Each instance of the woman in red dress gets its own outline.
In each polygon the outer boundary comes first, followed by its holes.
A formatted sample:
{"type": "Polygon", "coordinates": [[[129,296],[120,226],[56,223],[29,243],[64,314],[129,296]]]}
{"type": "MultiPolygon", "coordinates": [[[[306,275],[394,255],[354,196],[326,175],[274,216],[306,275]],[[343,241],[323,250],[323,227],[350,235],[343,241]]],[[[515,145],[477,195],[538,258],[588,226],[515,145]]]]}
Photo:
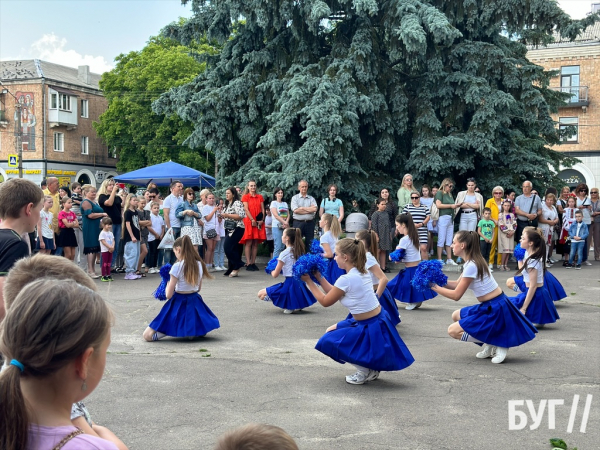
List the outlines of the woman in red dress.
{"type": "Polygon", "coordinates": [[[259,270],[255,263],[258,248],[258,244],[266,240],[266,232],[264,226],[265,211],[263,196],[257,193],[257,186],[255,180],[248,181],[246,192],[241,199],[243,203],[246,215],[244,219],[245,231],[243,238],[239,242],[245,245],[246,266],[246,270],[251,271],[257,271],[259,270]]]}

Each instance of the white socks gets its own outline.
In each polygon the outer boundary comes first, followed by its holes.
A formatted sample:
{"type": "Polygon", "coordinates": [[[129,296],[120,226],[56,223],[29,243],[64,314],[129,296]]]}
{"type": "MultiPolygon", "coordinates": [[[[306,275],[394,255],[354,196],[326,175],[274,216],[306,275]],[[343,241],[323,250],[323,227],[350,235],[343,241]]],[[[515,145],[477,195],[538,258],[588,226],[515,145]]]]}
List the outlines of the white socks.
{"type": "Polygon", "coordinates": [[[484,343],[476,339],[470,335],[466,332],[463,332],[463,334],[461,338],[461,341],[467,342],[471,342],[481,344],[483,344],[484,343]]]}

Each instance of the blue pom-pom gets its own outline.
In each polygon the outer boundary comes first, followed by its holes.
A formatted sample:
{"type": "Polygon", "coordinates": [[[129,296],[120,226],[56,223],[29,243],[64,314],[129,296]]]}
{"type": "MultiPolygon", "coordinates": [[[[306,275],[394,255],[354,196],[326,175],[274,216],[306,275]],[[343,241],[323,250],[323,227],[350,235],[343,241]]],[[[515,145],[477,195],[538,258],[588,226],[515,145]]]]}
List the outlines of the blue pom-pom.
{"type": "Polygon", "coordinates": [[[524,259],[526,250],[522,248],[521,247],[519,242],[515,247],[513,255],[517,261],[523,261],[524,259]]]}
{"type": "Polygon", "coordinates": [[[270,273],[276,268],[278,263],[278,259],[276,258],[274,258],[270,260],[265,268],[265,272],[268,274],[272,274],[270,273]]]}
{"type": "Polygon", "coordinates": [[[325,252],[324,248],[321,246],[319,241],[315,239],[313,239],[311,243],[311,245],[309,251],[310,254],[317,254],[321,255],[325,252]]]}
{"type": "Polygon", "coordinates": [[[319,283],[313,275],[317,270],[322,274],[326,273],[328,265],[328,261],[319,254],[306,254],[297,259],[292,269],[294,278],[301,280],[302,275],[309,274],[314,283],[319,283]]]}
{"type": "Polygon", "coordinates": [[[433,260],[429,261],[424,261],[420,262],[413,278],[411,281],[412,286],[420,292],[430,289],[430,284],[433,283],[439,286],[444,286],[448,283],[448,278],[442,271],[443,263],[438,260],[433,260]]]}
{"type": "Polygon", "coordinates": [[[406,250],[402,248],[400,248],[390,253],[390,260],[393,262],[401,262],[401,261],[406,255],[406,250]]]}
{"type": "Polygon", "coordinates": [[[160,270],[159,272],[162,280],[157,289],[154,291],[153,296],[157,299],[163,301],[167,300],[166,293],[166,288],[168,283],[170,279],[170,271],[172,267],[171,264],[165,264],[160,270]]]}

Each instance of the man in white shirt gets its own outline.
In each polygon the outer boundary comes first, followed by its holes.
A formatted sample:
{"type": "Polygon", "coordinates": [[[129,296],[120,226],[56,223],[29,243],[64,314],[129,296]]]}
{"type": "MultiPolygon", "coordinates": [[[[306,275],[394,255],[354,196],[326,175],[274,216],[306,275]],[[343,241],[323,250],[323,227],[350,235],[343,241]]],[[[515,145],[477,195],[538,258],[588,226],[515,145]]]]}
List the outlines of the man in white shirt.
{"type": "MultiPolygon", "coordinates": [[[[176,216],[177,207],[183,202],[183,184],[179,181],[173,181],[170,186],[170,190],[171,194],[164,199],[163,204],[164,221],[165,221],[166,230],[173,229],[174,238],[176,239],[180,236],[181,230],[180,220],[176,216]]],[[[175,261],[175,256],[171,249],[165,249],[165,262],[169,261],[172,265],[175,261]]]]}
{"type": "Polygon", "coordinates": [[[305,180],[301,180],[298,184],[299,193],[292,197],[291,204],[291,209],[293,213],[293,227],[301,230],[302,235],[305,240],[305,246],[308,250],[314,237],[314,232],[315,228],[314,219],[317,209],[317,202],[313,197],[307,194],[308,188],[308,182],[305,180]]]}

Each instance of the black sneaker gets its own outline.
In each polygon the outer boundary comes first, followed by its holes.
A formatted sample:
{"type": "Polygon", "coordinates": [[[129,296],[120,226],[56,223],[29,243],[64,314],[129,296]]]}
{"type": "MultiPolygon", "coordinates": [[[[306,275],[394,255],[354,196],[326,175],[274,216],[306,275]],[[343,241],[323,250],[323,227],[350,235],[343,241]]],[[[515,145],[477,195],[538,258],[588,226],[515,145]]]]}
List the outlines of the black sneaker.
{"type": "Polygon", "coordinates": [[[106,282],[110,281],[108,277],[102,276],[101,279],[102,282],[106,282]]]}
{"type": "Polygon", "coordinates": [[[566,267],[570,265],[569,264],[568,261],[565,260],[562,265],[564,266],[562,267],[566,267]]]}
{"type": "Polygon", "coordinates": [[[256,264],[252,264],[253,271],[260,271],[260,270],[256,264]]]}
{"type": "Polygon", "coordinates": [[[581,264],[577,264],[576,266],[576,270],[580,270],[581,268],[581,264]]]}
{"type": "Polygon", "coordinates": [[[114,281],[113,277],[111,276],[105,277],[108,279],[106,280],[110,282],[114,281]]]}
{"type": "Polygon", "coordinates": [[[566,264],[565,262],[565,266],[568,270],[569,269],[573,268],[573,265],[567,262],[566,264]]]}

